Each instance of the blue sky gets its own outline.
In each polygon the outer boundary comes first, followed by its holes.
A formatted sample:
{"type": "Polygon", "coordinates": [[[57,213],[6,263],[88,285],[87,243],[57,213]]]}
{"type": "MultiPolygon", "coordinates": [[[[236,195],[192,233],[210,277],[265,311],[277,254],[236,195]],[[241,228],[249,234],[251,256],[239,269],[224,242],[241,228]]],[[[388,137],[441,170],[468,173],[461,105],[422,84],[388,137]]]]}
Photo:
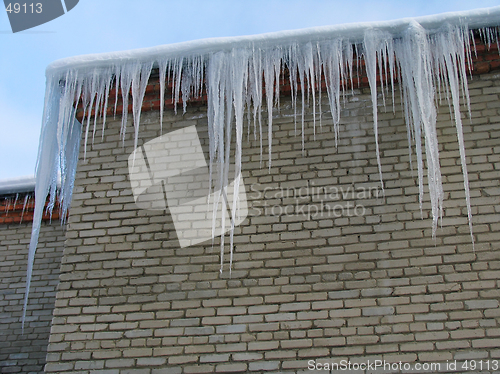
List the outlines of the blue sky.
{"type": "Polygon", "coordinates": [[[394,0],[379,1],[365,0],[187,0],[180,1],[161,0],[80,0],[78,5],[65,15],[35,28],[15,34],[11,31],[6,12],[0,9],[0,179],[29,175],[34,173],[44,100],[46,66],[55,60],[76,55],[134,49],[212,37],[247,35],[277,31],[346,23],[387,20],[496,6],[500,5],[500,0],[482,0],[478,2],[467,0],[416,0],[412,1],[394,0]]]}

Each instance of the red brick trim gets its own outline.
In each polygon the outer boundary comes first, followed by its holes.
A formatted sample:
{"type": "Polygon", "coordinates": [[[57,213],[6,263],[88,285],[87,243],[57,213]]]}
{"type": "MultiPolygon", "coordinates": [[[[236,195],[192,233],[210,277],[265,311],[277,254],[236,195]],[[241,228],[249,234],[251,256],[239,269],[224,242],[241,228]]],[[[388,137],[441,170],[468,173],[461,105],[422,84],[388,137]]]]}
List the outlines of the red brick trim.
{"type": "MultiPolygon", "coordinates": [[[[5,224],[29,222],[33,221],[35,202],[34,194],[21,193],[16,195],[12,195],[4,197],[0,197],[0,224],[5,224]],[[25,196],[28,196],[26,206],[24,206],[25,196]]],[[[46,221],[53,220],[60,220],[60,205],[56,202],[51,216],[45,209],[43,216],[42,220],[46,221]]],[[[49,205],[49,199],[46,200],[45,208],[49,205]]]]}

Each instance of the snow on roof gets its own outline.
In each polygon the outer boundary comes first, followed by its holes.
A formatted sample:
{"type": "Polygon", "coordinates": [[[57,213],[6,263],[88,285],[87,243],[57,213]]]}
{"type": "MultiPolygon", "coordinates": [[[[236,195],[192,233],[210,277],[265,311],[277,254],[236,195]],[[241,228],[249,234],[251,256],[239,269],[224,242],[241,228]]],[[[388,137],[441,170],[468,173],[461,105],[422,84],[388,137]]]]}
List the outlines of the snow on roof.
{"type": "Polygon", "coordinates": [[[454,26],[466,26],[470,29],[495,26],[500,26],[500,6],[495,7],[456,12],[451,12],[435,15],[387,21],[354,23],[275,32],[248,36],[224,37],[204,39],[146,48],[107,53],[93,54],[71,57],[55,61],[47,67],[47,73],[53,74],[70,69],[76,69],[125,63],[130,61],[139,62],[149,61],[158,58],[194,55],[198,55],[219,50],[225,50],[237,47],[245,47],[257,45],[261,47],[286,44],[292,42],[299,42],[329,39],[336,37],[347,37],[351,40],[362,40],[366,29],[375,29],[389,32],[393,35],[401,33],[411,24],[416,22],[430,33],[438,31],[445,23],[454,26]]]}
{"type": "Polygon", "coordinates": [[[34,174],[29,176],[24,176],[0,180],[0,195],[6,195],[18,193],[33,192],[35,189],[35,178],[34,174]]]}

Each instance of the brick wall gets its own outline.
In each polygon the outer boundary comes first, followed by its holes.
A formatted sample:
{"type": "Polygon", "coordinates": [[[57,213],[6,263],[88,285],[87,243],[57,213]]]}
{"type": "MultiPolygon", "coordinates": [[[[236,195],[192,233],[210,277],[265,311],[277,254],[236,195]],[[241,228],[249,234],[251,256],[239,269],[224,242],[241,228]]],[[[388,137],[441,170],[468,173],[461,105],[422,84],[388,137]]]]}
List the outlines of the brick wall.
{"type": "MultiPolygon", "coordinates": [[[[475,248],[473,252],[468,226],[456,132],[445,101],[439,108],[438,129],[445,198],[444,217],[434,239],[431,232],[430,205],[427,194],[420,212],[415,159],[410,169],[406,130],[397,93],[395,107],[379,108],[379,137],[386,194],[380,191],[369,91],[362,87],[347,99],[343,113],[338,148],[329,114],[324,112],[322,125],[313,136],[312,109],[306,108],[305,147],[303,152],[299,123],[296,129],[289,96],[281,98],[281,110],[274,115],[273,164],[268,171],[265,146],[261,165],[259,144],[250,136],[243,144],[243,175],[250,212],[236,231],[234,261],[231,275],[226,262],[220,274],[219,239],[180,249],[170,213],[140,209],[135,203],[128,175],[128,157],[134,149],[131,132],[121,144],[119,119],[109,121],[102,141],[99,129],[78,167],[47,359],[46,372],[156,374],[231,372],[272,373],[308,372],[309,362],[365,362],[376,359],[415,364],[454,361],[500,359],[500,309],[499,305],[500,253],[499,214],[500,178],[500,74],[492,72],[475,76],[470,83],[472,121],[463,121],[473,209],[475,248]]],[[[206,107],[192,105],[184,115],[165,112],[163,133],[195,125],[207,158],[208,146],[206,107]]],[[[139,145],[161,136],[158,111],[143,113],[139,145]]],[[[324,97],[323,109],[329,107],[324,97]]]]}
{"type": "Polygon", "coordinates": [[[58,220],[52,222],[44,221],[41,228],[40,239],[33,271],[33,277],[24,334],[21,329],[21,318],[23,305],[28,257],[28,246],[31,234],[31,223],[29,207],[24,211],[23,222],[19,223],[21,213],[12,204],[14,200],[10,201],[9,212],[2,207],[0,226],[0,373],[43,373],[57,286],[59,282],[59,271],[64,245],[64,232],[58,220]],[[8,221],[17,223],[4,223],[8,221]]]}

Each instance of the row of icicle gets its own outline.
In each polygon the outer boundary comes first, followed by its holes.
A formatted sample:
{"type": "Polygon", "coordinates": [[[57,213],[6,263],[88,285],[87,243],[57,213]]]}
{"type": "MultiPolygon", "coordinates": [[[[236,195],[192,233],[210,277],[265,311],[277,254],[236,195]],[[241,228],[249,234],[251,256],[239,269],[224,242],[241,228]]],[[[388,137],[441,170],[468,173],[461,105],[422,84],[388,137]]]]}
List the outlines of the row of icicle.
{"type": "Polygon", "coordinates": [[[8,197],[4,198],[4,202],[3,204],[5,217],[8,217],[10,211],[16,211],[19,202],[23,200],[23,205],[20,218],[19,223],[22,223],[27,206],[32,206],[34,202],[34,196],[31,194],[24,194],[24,198],[18,194],[16,194],[15,197],[8,197]]]}
{"type": "MultiPolygon", "coordinates": [[[[263,150],[263,108],[267,107],[268,164],[271,168],[273,125],[272,107],[279,107],[280,77],[283,70],[288,69],[293,106],[296,111],[298,99],[301,103],[301,132],[304,145],[304,116],[307,99],[313,97],[313,125],[316,129],[316,105],[321,103],[321,83],[324,78],[336,140],[339,136],[342,101],[352,88],[357,65],[364,59],[373,105],[373,125],[380,182],[384,186],[378,139],[377,112],[380,87],[383,105],[389,90],[394,104],[395,85],[398,81],[408,133],[409,152],[416,154],[420,203],[421,209],[424,195],[424,161],[422,147],[423,137],[427,167],[427,181],[431,203],[433,236],[443,212],[443,193],[436,128],[437,102],[443,96],[447,97],[456,127],[462,167],[470,233],[473,239],[471,209],[460,105],[460,91],[469,107],[466,66],[470,66],[474,48],[470,48],[473,37],[467,26],[444,25],[438,32],[431,34],[413,20],[402,34],[394,35],[387,31],[367,29],[362,40],[351,40],[346,37],[334,37],[304,42],[290,42],[285,45],[268,46],[255,43],[251,46],[176,57],[154,58],[149,61],[131,61],[106,66],[76,69],[67,69],[64,73],[48,74],[45,108],[37,168],[36,203],[33,231],[30,246],[24,314],[26,310],[31,275],[45,198],[50,192],[52,208],[57,193],[64,218],[70,203],[79,152],[80,140],[84,135],[85,152],[89,140],[93,142],[99,125],[104,135],[106,124],[106,108],[113,103],[116,111],[120,92],[123,107],[121,133],[123,141],[127,132],[129,96],[131,92],[134,130],[134,150],[138,144],[141,110],[146,88],[153,69],[159,69],[160,95],[160,127],[162,123],[166,88],[172,86],[172,100],[176,106],[182,102],[184,111],[189,100],[207,93],[210,166],[217,165],[217,170],[210,170],[217,191],[221,191],[220,186],[227,185],[231,138],[235,135],[235,175],[240,175],[245,107],[249,118],[248,126],[260,140],[261,155],[263,150]],[[81,127],[75,118],[75,102],[81,102],[85,110],[81,127]],[[57,192],[58,172],[61,176],[61,189],[57,192]],[[384,77],[380,82],[377,88],[377,76],[384,77]],[[114,98],[109,96],[114,88],[116,93],[114,98]]],[[[498,28],[483,28],[479,33],[489,44],[498,41],[498,28]]],[[[237,198],[233,200],[232,223],[237,213],[237,198]]],[[[230,254],[232,263],[233,231],[230,227],[230,254]]],[[[240,180],[234,182],[234,196],[238,196],[240,180]]],[[[224,252],[221,239],[221,260],[224,252]]]]}

